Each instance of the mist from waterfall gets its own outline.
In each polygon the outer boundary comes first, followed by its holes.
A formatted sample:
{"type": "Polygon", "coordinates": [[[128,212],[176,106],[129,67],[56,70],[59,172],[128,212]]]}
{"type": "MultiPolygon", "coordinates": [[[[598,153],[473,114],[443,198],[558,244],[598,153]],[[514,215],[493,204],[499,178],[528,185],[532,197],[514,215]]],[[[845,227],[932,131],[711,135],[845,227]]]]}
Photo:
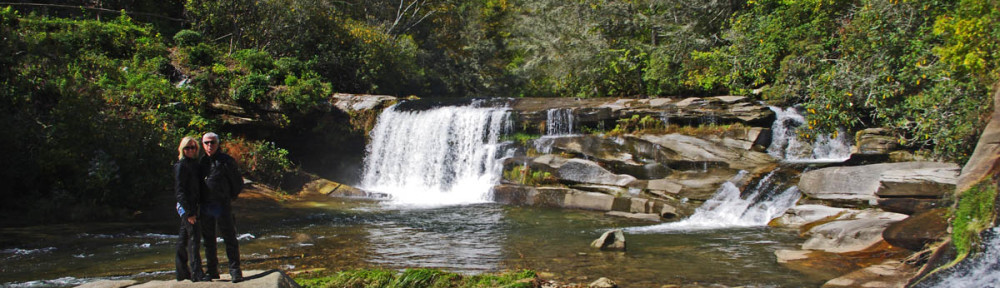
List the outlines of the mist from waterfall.
{"type": "Polygon", "coordinates": [[[453,107],[449,106],[420,111],[400,111],[396,105],[385,110],[379,117],[373,130],[364,163],[364,168],[360,187],[369,191],[385,193],[391,196],[392,203],[420,206],[441,206],[489,202],[489,192],[501,177],[502,159],[507,156],[499,139],[512,129],[508,108],[485,108],[470,106],[453,107]]]}
{"type": "Polygon", "coordinates": [[[769,221],[780,216],[797,202],[801,195],[798,189],[794,186],[777,193],[780,185],[773,180],[778,168],[759,180],[753,187],[749,187],[747,193],[742,193],[735,183],[740,182],[747,172],[742,171],[730,181],[724,182],[712,197],[699,207],[695,211],[689,218],[674,222],[648,226],[628,228],[627,231],[637,233],[681,232],[685,231],[766,226],[769,221]],[[741,194],[747,194],[744,198],[741,194]]]}
{"type": "Polygon", "coordinates": [[[793,107],[783,109],[776,107],[769,107],[776,115],[776,119],[772,126],[772,141],[766,152],[771,155],[786,162],[842,162],[850,157],[850,146],[843,131],[838,132],[835,138],[828,135],[817,135],[817,139],[813,143],[805,142],[798,138],[796,130],[801,128],[806,122],[805,118],[793,107]]]}

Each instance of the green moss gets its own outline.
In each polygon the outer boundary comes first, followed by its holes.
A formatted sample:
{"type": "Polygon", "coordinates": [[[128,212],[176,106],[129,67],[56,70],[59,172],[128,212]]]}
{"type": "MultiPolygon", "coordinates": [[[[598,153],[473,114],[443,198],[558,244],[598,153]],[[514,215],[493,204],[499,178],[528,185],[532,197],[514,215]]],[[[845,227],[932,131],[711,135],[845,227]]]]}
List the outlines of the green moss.
{"type": "Polygon", "coordinates": [[[990,181],[982,181],[975,186],[964,192],[958,202],[952,222],[952,242],[955,246],[959,255],[956,259],[961,259],[968,255],[971,251],[979,242],[979,236],[982,231],[990,227],[995,199],[997,192],[996,186],[990,181]]]}
{"type": "Polygon", "coordinates": [[[334,287],[373,288],[377,287],[396,288],[415,288],[424,287],[439,288],[462,287],[533,287],[530,281],[523,281],[533,279],[537,276],[533,271],[527,270],[495,274],[485,274],[469,276],[433,269],[421,268],[417,269],[407,269],[401,273],[383,269],[364,269],[344,271],[339,272],[332,276],[312,278],[295,279],[298,284],[305,288],[320,287],[334,287]]]}

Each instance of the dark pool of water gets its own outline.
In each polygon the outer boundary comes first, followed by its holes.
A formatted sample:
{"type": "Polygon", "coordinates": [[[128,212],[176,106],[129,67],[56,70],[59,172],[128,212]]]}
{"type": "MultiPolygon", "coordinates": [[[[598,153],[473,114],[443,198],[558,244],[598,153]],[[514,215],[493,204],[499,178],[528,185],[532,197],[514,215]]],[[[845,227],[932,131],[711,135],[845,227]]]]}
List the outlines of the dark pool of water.
{"type": "MultiPolygon", "coordinates": [[[[627,234],[628,252],[602,252],[589,247],[590,243],[608,229],[649,225],[645,222],[609,217],[596,212],[502,206],[489,204],[436,208],[393,207],[367,200],[332,199],[323,197],[285,203],[284,208],[244,210],[237,216],[245,269],[266,269],[301,270],[315,268],[334,270],[370,267],[397,269],[412,267],[430,267],[465,273],[475,273],[517,269],[532,269],[551,279],[568,282],[587,283],[601,277],[609,277],[624,287],[658,287],[665,284],[691,283],[788,287],[819,286],[827,279],[815,279],[778,265],[773,252],[779,249],[794,249],[801,241],[794,232],[769,228],[748,228],[662,234],[627,234]]],[[[0,283],[6,286],[69,286],[96,279],[172,279],[175,225],[171,223],[74,225],[0,229],[3,245],[0,249],[0,283]]]]}

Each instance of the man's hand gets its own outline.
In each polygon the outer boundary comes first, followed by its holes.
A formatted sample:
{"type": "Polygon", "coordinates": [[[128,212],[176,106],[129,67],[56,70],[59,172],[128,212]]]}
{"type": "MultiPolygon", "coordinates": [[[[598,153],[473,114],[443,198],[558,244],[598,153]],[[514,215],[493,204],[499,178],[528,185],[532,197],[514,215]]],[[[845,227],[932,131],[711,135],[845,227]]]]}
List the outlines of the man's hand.
{"type": "Polygon", "coordinates": [[[194,224],[195,224],[197,220],[196,217],[197,216],[189,216],[187,219],[188,222],[193,225],[194,224]]]}

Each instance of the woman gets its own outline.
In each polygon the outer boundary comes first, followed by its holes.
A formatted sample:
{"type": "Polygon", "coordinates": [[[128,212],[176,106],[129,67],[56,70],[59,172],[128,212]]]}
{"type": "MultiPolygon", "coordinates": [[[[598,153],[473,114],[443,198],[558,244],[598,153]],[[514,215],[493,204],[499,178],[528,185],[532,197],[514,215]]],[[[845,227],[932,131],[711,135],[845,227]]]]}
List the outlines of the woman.
{"type": "Polygon", "coordinates": [[[203,278],[199,248],[201,235],[200,228],[197,222],[197,211],[199,211],[200,194],[200,185],[198,160],[199,152],[199,141],[192,137],[184,137],[178,147],[178,160],[174,166],[176,207],[181,220],[179,238],[176,255],[176,277],[178,281],[189,279],[195,283],[203,278]]]}

